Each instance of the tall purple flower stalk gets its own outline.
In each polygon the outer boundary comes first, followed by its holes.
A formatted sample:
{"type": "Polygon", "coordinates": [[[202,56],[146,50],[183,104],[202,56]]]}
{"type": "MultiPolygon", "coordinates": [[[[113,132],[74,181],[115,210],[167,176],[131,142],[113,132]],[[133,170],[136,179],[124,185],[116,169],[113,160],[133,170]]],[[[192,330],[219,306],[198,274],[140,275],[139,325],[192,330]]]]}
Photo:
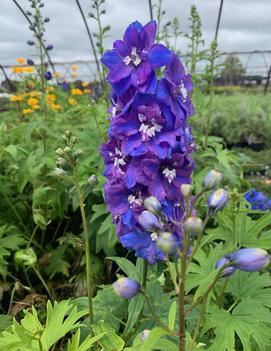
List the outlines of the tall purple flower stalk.
{"type": "Polygon", "coordinates": [[[112,50],[106,52],[100,60],[110,69],[107,78],[112,87],[111,98],[112,104],[108,142],[101,145],[100,151],[105,163],[105,175],[107,179],[104,189],[106,203],[116,225],[119,239],[124,247],[134,250],[136,255],[142,257],[152,263],[165,258],[165,254],[157,245],[160,234],[164,232],[169,232],[174,236],[181,250],[183,234],[182,226],[177,224],[182,222],[184,213],[183,208],[184,203],[180,188],[182,184],[190,183],[194,164],[191,155],[195,148],[191,128],[188,123],[188,119],[194,112],[193,105],[189,97],[189,93],[192,89],[191,75],[185,73],[184,67],[178,56],[161,44],[155,43],[157,26],[154,20],[143,26],[138,22],[131,23],[125,32],[123,39],[115,41],[112,50]],[[140,224],[139,217],[146,208],[143,201],[151,196],[156,197],[161,204],[161,209],[157,215],[162,225],[154,232],[148,231],[140,224]],[[159,77],[163,72],[163,77],[159,79],[157,73],[159,69],[159,77]]]}

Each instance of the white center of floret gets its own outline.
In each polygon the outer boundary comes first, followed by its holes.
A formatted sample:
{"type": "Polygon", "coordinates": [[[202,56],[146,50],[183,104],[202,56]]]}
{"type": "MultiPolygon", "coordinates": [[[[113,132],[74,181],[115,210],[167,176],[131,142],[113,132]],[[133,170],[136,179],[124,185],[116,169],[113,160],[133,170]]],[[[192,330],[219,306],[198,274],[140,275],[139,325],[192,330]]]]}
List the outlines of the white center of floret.
{"type": "Polygon", "coordinates": [[[157,241],[158,237],[157,232],[156,234],[155,232],[151,234],[151,240],[153,241],[157,241]]]}
{"type": "Polygon", "coordinates": [[[135,195],[130,194],[128,197],[128,201],[129,203],[132,207],[137,206],[141,206],[143,203],[143,199],[139,196],[140,197],[136,197],[135,195]]]}
{"type": "Polygon", "coordinates": [[[130,56],[126,56],[123,60],[123,62],[126,64],[124,65],[128,65],[133,62],[134,66],[138,66],[141,62],[141,58],[139,56],[136,51],[136,48],[134,47],[133,46],[131,52],[130,56]]]}
{"type": "Polygon", "coordinates": [[[176,170],[174,169],[171,170],[167,168],[165,168],[162,173],[164,174],[170,184],[173,181],[176,176],[176,170]]]}
{"type": "Polygon", "coordinates": [[[181,81],[181,83],[179,87],[179,90],[183,98],[184,102],[185,102],[188,96],[188,93],[186,88],[185,87],[184,83],[181,81]]]}
{"type": "Polygon", "coordinates": [[[124,166],[126,163],[124,159],[124,156],[123,156],[121,151],[116,147],[115,148],[115,153],[116,157],[114,159],[114,166],[117,167],[124,166]]]}
{"type": "Polygon", "coordinates": [[[161,125],[157,124],[154,120],[154,119],[149,122],[146,123],[146,119],[147,120],[145,116],[139,112],[138,117],[141,123],[139,130],[142,134],[144,139],[147,137],[151,138],[151,137],[155,136],[156,133],[161,131],[162,127],[161,125]],[[143,123],[144,121],[145,123],[143,123]]]}

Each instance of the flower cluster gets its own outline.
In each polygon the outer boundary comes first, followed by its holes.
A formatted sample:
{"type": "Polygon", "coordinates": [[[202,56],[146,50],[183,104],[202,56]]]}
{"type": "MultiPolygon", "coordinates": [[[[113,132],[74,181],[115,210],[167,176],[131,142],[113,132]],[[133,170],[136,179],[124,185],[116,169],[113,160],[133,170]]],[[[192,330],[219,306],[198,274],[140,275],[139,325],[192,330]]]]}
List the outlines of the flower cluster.
{"type": "Polygon", "coordinates": [[[254,210],[260,210],[264,211],[271,210],[271,199],[269,199],[266,195],[261,192],[259,192],[255,189],[252,189],[245,194],[244,197],[251,205],[251,209],[254,210]]]}
{"type": "Polygon", "coordinates": [[[183,197],[181,193],[181,185],[190,183],[194,164],[190,154],[195,150],[191,129],[188,123],[188,118],[193,114],[194,109],[188,94],[192,89],[191,75],[185,73],[184,67],[178,56],[163,45],[155,43],[157,26],[154,20],[143,26],[138,22],[131,23],[125,32],[123,39],[114,42],[113,49],[103,54],[101,62],[109,68],[107,79],[112,86],[111,99],[112,103],[108,143],[101,145],[100,151],[105,163],[105,175],[107,179],[104,189],[106,203],[116,225],[119,238],[124,247],[134,250],[136,255],[145,258],[151,263],[165,258],[165,248],[170,249],[176,242],[181,249],[182,227],[175,224],[183,221],[183,197]],[[157,70],[165,66],[162,78],[158,79],[157,70]],[[150,198],[157,202],[153,212],[148,209],[152,208],[150,198]]]}

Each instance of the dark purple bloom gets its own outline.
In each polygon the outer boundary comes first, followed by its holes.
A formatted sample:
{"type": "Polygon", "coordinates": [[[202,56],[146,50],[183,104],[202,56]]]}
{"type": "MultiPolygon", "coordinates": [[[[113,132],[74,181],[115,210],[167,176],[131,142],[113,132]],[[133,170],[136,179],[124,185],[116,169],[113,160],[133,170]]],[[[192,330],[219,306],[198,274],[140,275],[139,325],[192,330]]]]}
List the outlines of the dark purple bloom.
{"type": "Polygon", "coordinates": [[[157,95],[159,99],[160,99],[170,106],[171,110],[176,117],[176,127],[179,127],[187,117],[191,116],[194,112],[194,108],[192,104],[188,94],[193,88],[192,79],[190,74],[186,74],[182,63],[177,55],[173,54],[172,58],[167,67],[165,78],[161,79],[158,85],[157,95]]]}
{"type": "Polygon", "coordinates": [[[255,189],[252,189],[244,195],[244,197],[247,201],[251,203],[251,206],[252,210],[259,210],[264,211],[268,210],[271,211],[271,201],[266,195],[261,192],[259,192],[255,189]]]}
{"type": "Polygon", "coordinates": [[[59,84],[61,87],[63,91],[68,91],[70,88],[68,83],[64,81],[62,82],[59,83],[59,84]]]}
{"type": "Polygon", "coordinates": [[[101,59],[102,63],[109,68],[109,72],[107,79],[112,86],[117,95],[121,95],[131,85],[138,89],[139,92],[144,92],[152,88],[152,85],[156,82],[154,71],[156,69],[167,64],[171,58],[171,51],[161,44],[154,44],[157,26],[155,21],[150,22],[143,27],[140,23],[136,21],[129,26],[126,31],[122,40],[115,41],[113,45],[114,49],[105,53],[101,59]]]}
{"type": "Polygon", "coordinates": [[[52,78],[52,73],[49,71],[48,71],[44,73],[44,76],[46,80],[51,80],[52,78]]]}

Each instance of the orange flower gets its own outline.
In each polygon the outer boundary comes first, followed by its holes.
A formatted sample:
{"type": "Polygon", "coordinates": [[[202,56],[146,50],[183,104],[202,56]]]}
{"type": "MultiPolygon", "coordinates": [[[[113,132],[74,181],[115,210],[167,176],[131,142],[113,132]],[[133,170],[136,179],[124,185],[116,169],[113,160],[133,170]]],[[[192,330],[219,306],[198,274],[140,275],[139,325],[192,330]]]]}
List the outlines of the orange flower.
{"type": "Polygon", "coordinates": [[[35,98],[31,98],[33,97],[29,98],[27,101],[27,104],[30,106],[38,105],[39,104],[39,100],[35,98]]]}
{"type": "Polygon", "coordinates": [[[53,76],[57,78],[61,76],[61,73],[59,72],[55,72],[54,71],[53,76]]]}
{"type": "Polygon", "coordinates": [[[29,96],[34,97],[41,97],[41,92],[37,91],[33,91],[29,93],[29,96]]]}
{"type": "Polygon", "coordinates": [[[61,105],[57,104],[54,104],[54,103],[50,105],[52,109],[53,108],[55,110],[61,110],[61,105]]]}
{"type": "Polygon", "coordinates": [[[29,108],[25,108],[27,109],[23,109],[22,112],[24,114],[29,114],[33,112],[33,110],[29,108]]]}
{"type": "Polygon", "coordinates": [[[18,102],[23,100],[23,97],[19,95],[13,95],[10,97],[10,101],[13,102],[18,102]]]}
{"type": "Polygon", "coordinates": [[[91,90],[89,89],[84,89],[84,93],[86,94],[90,94],[91,92],[91,90]]]}
{"type": "Polygon", "coordinates": [[[83,95],[83,93],[80,89],[76,88],[75,88],[71,90],[71,94],[74,95],[83,95]]]}
{"type": "Polygon", "coordinates": [[[12,72],[13,73],[18,74],[23,73],[23,67],[13,67],[11,68],[12,72]]]}
{"type": "Polygon", "coordinates": [[[76,71],[78,67],[76,65],[72,65],[71,68],[73,71],[76,71]]]}
{"type": "Polygon", "coordinates": [[[24,73],[33,73],[35,70],[35,68],[31,66],[26,66],[28,67],[23,67],[22,70],[24,73]]]}
{"type": "Polygon", "coordinates": [[[68,101],[69,105],[73,106],[77,104],[77,101],[73,98],[69,98],[68,101]]]}
{"type": "Polygon", "coordinates": [[[26,62],[27,61],[23,58],[19,58],[21,57],[17,58],[16,57],[16,61],[20,64],[25,64],[26,62]]]}

